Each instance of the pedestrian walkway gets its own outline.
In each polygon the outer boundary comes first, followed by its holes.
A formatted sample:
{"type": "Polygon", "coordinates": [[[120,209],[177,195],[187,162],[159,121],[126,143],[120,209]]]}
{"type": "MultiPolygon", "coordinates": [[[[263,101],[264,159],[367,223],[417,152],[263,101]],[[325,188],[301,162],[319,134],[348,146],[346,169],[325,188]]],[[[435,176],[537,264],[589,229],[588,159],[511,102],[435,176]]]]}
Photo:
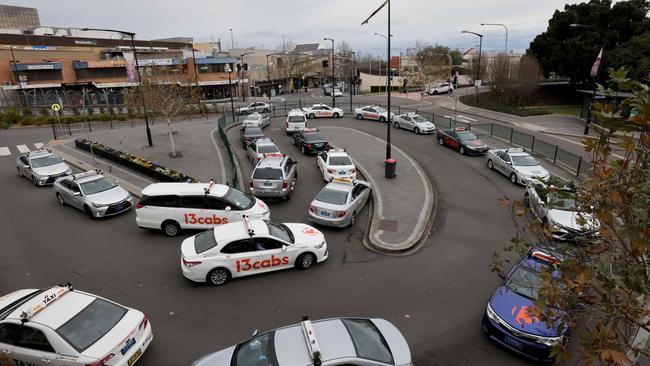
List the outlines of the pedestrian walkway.
{"type": "MultiPolygon", "coordinates": [[[[30,151],[42,149],[45,144],[38,142],[31,144],[23,144],[15,145],[15,149],[18,154],[22,154],[30,152],[30,151]]],[[[0,157],[10,156],[14,153],[12,151],[13,147],[2,146],[4,147],[0,147],[0,157]]]]}
{"type": "Polygon", "coordinates": [[[397,159],[397,178],[387,180],[384,175],[384,162],[386,142],[379,138],[354,129],[343,127],[324,126],[319,128],[321,134],[335,146],[347,149],[356,166],[373,188],[373,213],[368,238],[372,248],[384,252],[408,252],[418,245],[426,234],[435,213],[436,200],[432,185],[427,175],[420,167],[416,161],[400,149],[392,146],[392,158],[397,159]]]}

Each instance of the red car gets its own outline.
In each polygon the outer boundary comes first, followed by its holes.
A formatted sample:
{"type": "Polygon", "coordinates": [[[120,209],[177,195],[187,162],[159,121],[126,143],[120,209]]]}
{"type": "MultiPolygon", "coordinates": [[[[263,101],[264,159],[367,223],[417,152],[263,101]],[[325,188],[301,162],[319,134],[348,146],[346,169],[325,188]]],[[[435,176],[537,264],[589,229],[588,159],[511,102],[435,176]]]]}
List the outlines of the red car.
{"type": "Polygon", "coordinates": [[[438,129],[436,135],[437,140],[440,145],[445,145],[457,150],[464,155],[484,155],[488,150],[488,146],[479,139],[476,135],[462,127],[458,127],[453,129],[438,129]]]}

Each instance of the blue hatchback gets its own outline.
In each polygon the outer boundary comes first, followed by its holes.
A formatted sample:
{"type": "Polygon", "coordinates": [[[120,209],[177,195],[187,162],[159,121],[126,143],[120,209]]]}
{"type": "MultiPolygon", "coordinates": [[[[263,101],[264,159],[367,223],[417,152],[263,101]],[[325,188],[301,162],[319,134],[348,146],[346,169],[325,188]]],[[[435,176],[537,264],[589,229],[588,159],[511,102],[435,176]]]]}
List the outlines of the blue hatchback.
{"type": "Polygon", "coordinates": [[[529,313],[528,309],[534,309],[541,280],[540,271],[559,260],[546,250],[539,247],[533,247],[510,271],[496,290],[488,302],[482,322],[482,328],[492,340],[527,358],[540,362],[553,362],[554,360],[550,353],[552,347],[567,340],[568,335],[568,328],[564,331],[558,331],[559,323],[551,326],[529,313]]]}

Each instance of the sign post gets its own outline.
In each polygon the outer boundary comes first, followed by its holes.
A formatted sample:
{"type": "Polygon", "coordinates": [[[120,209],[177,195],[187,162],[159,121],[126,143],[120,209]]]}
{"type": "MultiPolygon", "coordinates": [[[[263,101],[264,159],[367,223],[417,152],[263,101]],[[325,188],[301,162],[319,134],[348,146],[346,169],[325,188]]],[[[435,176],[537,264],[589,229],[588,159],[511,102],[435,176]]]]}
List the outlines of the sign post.
{"type": "MultiPolygon", "coordinates": [[[[58,123],[60,131],[62,131],[62,127],[60,119],[59,112],[61,109],[61,105],[57,103],[55,103],[51,105],[51,109],[54,111],[57,118],[58,123]]],[[[57,137],[55,132],[55,134],[55,140],[57,137]]]]}

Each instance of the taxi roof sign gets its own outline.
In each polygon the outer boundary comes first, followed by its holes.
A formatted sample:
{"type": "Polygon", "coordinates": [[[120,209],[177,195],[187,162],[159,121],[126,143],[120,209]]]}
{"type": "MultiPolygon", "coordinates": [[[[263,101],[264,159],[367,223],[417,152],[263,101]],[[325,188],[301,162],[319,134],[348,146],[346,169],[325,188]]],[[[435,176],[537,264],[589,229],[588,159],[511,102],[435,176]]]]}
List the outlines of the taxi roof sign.
{"type": "Polygon", "coordinates": [[[554,264],[558,264],[562,261],[560,259],[550,254],[544,252],[540,250],[534,250],[531,254],[531,256],[542,261],[554,264]]]}
{"type": "Polygon", "coordinates": [[[304,316],[301,324],[304,337],[308,347],[309,352],[312,357],[313,365],[321,365],[322,361],[320,360],[321,354],[320,347],[316,338],[315,331],[313,325],[307,316],[304,316]]]}
{"type": "Polygon", "coordinates": [[[247,232],[251,238],[254,234],[255,235],[253,228],[252,229],[250,218],[246,215],[242,215],[242,221],[247,232]]]}
{"type": "Polygon", "coordinates": [[[348,184],[353,184],[354,182],[354,180],[345,178],[332,177],[331,182],[341,183],[348,184]]]}
{"type": "Polygon", "coordinates": [[[455,126],[454,131],[458,132],[462,131],[466,131],[466,128],[464,127],[456,127],[455,126]]]}
{"type": "Polygon", "coordinates": [[[73,291],[72,285],[69,283],[64,286],[57,286],[45,291],[41,294],[42,298],[41,302],[38,303],[29,309],[22,312],[20,316],[21,322],[25,323],[35,315],[46,308],[51,304],[67,293],[73,291]]]}

